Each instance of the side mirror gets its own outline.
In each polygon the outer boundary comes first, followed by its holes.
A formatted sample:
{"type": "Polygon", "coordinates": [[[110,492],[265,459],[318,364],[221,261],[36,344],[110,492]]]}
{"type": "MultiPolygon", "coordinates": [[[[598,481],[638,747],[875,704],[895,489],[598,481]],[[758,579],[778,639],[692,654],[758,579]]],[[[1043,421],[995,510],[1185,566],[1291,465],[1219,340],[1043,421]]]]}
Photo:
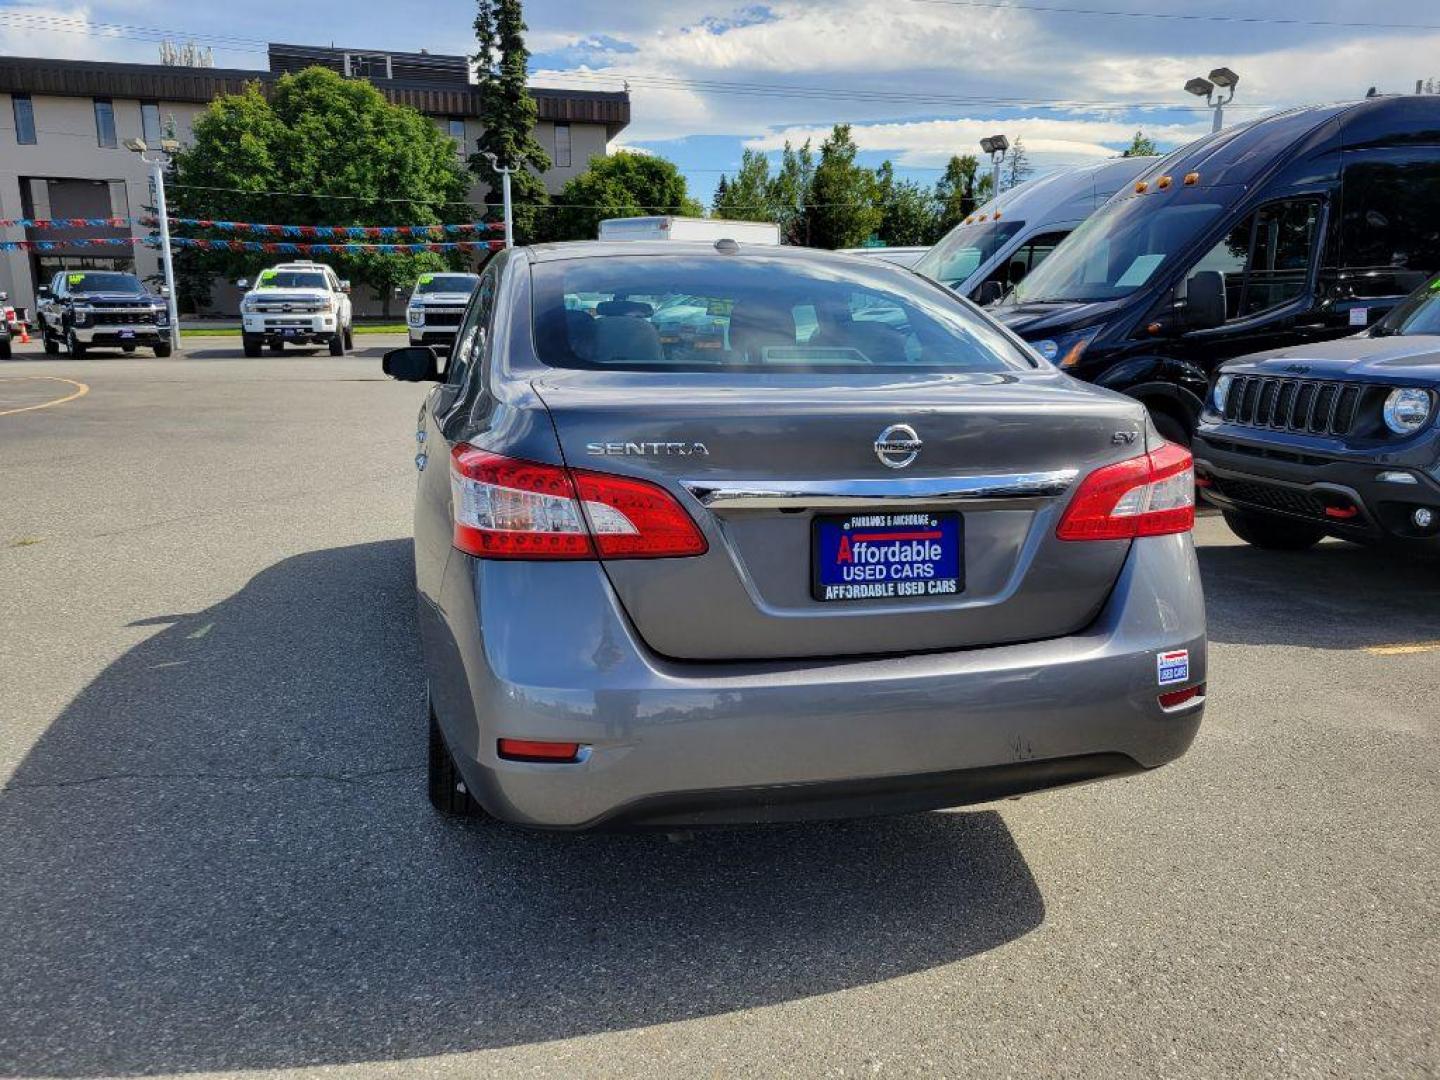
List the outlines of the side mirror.
{"type": "Polygon", "coordinates": [[[1004,286],[997,280],[990,279],[984,282],[979,286],[976,295],[976,303],[982,306],[987,306],[1000,300],[1004,294],[1004,286]]]}
{"type": "Polygon", "coordinates": [[[235,283],[238,288],[244,290],[249,290],[251,285],[249,278],[241,278],[235,283]]]}
{"type": "Polygon", "coordinates": [[[49,286],[43,285],[36,290],[37,299],[47,300],[53,298],[53,291],[49,286]]]}
{"type": "Polygon", "coordinates": [[[342,279],[340,282],[340,288],[342,293],[349,294],[351,291],[351,282],[347,279],[342,279]]]}
{"type": "Polygon", "coordinates": [[[404,347],[387,352],[382,359],[382,372],[396,380],[414,382],[439,381],[438,359],[436,353],[428,347],[404,347]]]}
{"type": "Polygon", "coordinates": [[[1227,319],[1224,275],[1218,271],[1201,271],[1192,275],[1188,280],[1186,288],[1185,321],[1186,328],[1192,330],[1212,329],[1223,325],[1227,319]]]}

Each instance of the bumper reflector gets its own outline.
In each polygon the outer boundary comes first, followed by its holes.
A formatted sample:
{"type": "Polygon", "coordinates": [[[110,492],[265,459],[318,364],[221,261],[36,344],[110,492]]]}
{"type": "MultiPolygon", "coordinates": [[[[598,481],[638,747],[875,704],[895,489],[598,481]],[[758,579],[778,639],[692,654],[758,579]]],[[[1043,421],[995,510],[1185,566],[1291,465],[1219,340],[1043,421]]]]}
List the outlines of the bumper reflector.
{"type": "Polygon", "coordinates": [[[1183,689],[1160,694],[1158,700],[1162,708],[1168,711],[1177,709],[1188,704],[1198,703],[1204,699],[1206,691],[1205,683],[1183,689]]]}
{"type": "Polygon", "coordinates": [[[580,744],[572,742],[556,742],[500,738],[497,745],[499,757],[507,760],[541,762],[575,762],[579,759],[580,744]]]}
{"type": "Polygon", "coordinates": [[[1330,518],[1341,520],[1348,520],[1356,517],[1359,513],[1359,508],[1353,505],[1341,506],[1327,506],[1325,509],[1325,515],[1330,518]]]}

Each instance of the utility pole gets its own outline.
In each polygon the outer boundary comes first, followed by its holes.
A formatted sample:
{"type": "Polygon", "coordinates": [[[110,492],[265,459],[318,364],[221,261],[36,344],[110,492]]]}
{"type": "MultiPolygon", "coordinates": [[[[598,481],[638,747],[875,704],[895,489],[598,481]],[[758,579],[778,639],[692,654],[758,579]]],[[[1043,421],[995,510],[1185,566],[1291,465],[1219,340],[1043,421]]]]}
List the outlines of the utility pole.
{"type": "Polygon", "coordinates": [[[485,151],[484,155],[490,163],[493,169],[500,174],[502,182],[502,192],[505,242],[505,248],[513,248],[513,227],[511,189],[511,175],[512,171],[510,167],[501,167],[496,155],[485,151]]]}
{"type": "Polygon", "coordinates": [[[180,343],[177,295],[168,222],[168,211],[164,183],[164,169],[170,164],[171,156],[179,147],[178,140],[163,138],[158,156],[152,157],[145,156],[149,147],[141,139],[132,139],[125,144],[127,148],[140,155],[140,160],[151,167],[161,239],[161,249],[169,322],[170,343],[173,351],[178,352],[180,343]]]}

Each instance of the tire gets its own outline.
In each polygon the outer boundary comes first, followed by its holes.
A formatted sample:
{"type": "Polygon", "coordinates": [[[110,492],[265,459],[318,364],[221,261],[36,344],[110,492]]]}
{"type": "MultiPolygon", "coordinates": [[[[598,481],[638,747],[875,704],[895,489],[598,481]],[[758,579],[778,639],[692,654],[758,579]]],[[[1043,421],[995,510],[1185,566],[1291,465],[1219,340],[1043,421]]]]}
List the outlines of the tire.
{"type": "Polygon", "coordinates": [[[281,341],[276,341],[271,343],[269,347],[272,355],[278,356],[283,355],[285,350],[284,343],[281,341]]]}
{"type": "Polygon", "coordinates": [[[78,341],[73,330],[67,331],[66,344],[67,355],[72,358],[83,358],[88,350],[86,345],[78,341]]]}
{"type": "Polygon", "coordinates": [[[429,801],[434,809],[442,815],[457,817],[484,817],[484,811],[469,793],[441,733],[433,711],[427,704],[428,728],[428,759],[427,784],[429,801]]]}
{"type": "Polygon", "coordinates": [[[248,358],[258,358],[261,356],[263,347],[263,339],[255,335],[242,334],[242,347],[244,356],[248,358]]]}
{"type": "Polygon", "coordinates": [[[1234,533],[1248,544],[1262,549],[1288,551],[1302,551],[1312,547],[1325,537],[1326,532],[1323,527],[1276,516],[1227,510],[1222,513],[1226,522],[1234,533]]]}
{"type": "Polygon", "coordinates": [[[160,343],[153,346],[153,353],[156,358],[169,358],[172,354],[172,345],[168,343],[160,343]]]}
{"type": "Polygon", "coordinates": [[[1191,444],[1191,433],[1188,427],[1172,413],[1150,407],[1152,421],[1157,431],[1166,441],[1180,445],[1188,449],[1191,444]]]}
{"type": "Polygon", "coordinates": [[[12,346],[10,337],[6,336],[4,339],[0,339],[0,360],[7,360],[12,358],[12,346]]]}
{"type": "Polygon", "coordinates": [[[328,346],[330,355],[336,357],[344,356],[346,351],[346,346],[345,337],[343,331],[338,331],[329,340],[328,346]]]}
{"type": "Polygon", "coordinates": [[[60,354],[60,342],[46,329],[42,329],[42,344],[43,350],[46,355],[54,356],[60,354]]]}
{"type": "Polygon", "coordinates": [[[354,350],[354,335],[353,326],[345,326],[344,339],[346,348],[350,350],[354,350]]]}

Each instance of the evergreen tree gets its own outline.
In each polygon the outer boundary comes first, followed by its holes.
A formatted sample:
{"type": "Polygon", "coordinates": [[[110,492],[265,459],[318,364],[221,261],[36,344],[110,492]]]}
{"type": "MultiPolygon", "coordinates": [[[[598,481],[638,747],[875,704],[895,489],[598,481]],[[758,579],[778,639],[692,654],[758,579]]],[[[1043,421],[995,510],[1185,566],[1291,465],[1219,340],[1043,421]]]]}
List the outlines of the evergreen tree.
{"type": "Polygon", "coordinates": [[[856,163],[858,148],[852,138],[850,125],[836,124],[829,139],[822,144],[819,162],[815,168],[805,213],[807,243],[814,247],[837,248],[857,246],[879,229],[884,214],[877,203],[878,187],[875,172],[856,163]]]}
{"type": "Polygon", "coordinates": [[[1158,146],[1154,140],[1144,135],[1143,130],[1137,130],[1129,147],[1122,152],[1122,157],[1155,156],[1159,154],[1158,146]]]}
{"type": "Polygon", "coordinates": [[[879,236],[889,246],[911,246],[931,243],[938,217],[937,204],[933,196],[911,180],[895,180],[892,163],[885,161],[876,172],[878,199],[882,214],[879,236]]]}
{"type": "Polygon", "coordinates": [[[526,242],[535,235],[539,207],[549,200],[541,175],[551,168],[551,159],[533,134],[539,111],[527,85],[529,54],[523,37],[526,31],[521,0],[479,0],[474,25],[477,42],[476,63],[480,119],[484,127],[476,152],[469,156],[469,168],[488,188],[487,202],[498,211],[502,200],[500,175],[485,156],[486,151],[495,155],[500,165],[514,169],[511,179],[514,223],[517,242],[526,242]]]}
{"type": "Polygon", "coordinates": [[[937,183],[935,193],[938,210],[931,242],[937,240],[973,213],[978,205],[977,176],[979,165],[978,159],[972,154],[951,156],[941,179],[937,183]]]}
{"type": "Polygon", "coordinates": [[[767,201],[781,230],[782,242],[789,244],[805,244],[806,207],[811,199],[815,170],[814,156],[808,140],[796,151],[787,140],[784,146],[779,169],[767,187],[767,201]]]}
{"type": "Polygon", "coordinates": [[[1027,179],[1034,171],[1022,139],[1017,136],[1010,148],[1007,164],[1002,162],[1002,170],[1004,174],[1004,190],[1010,190],[1027,179]]]}
{"type": "Polygon", "coordinates": [[[722,173],[712,201],[712,208],[715,210],[716,216],[719,216],[719,207],[726,202],[728,195],[728,181],[726,175],[722,173]]]}
{"type": "Polygon", "coordinates": [[[742,152],[741,165],[733,180],[729,181],[723,195],[718,190],[714,206],[715,217],[732,220],[776,221],[776,211],[771,202],[769,160],[759,151],[747,149],[742,152]]]}

